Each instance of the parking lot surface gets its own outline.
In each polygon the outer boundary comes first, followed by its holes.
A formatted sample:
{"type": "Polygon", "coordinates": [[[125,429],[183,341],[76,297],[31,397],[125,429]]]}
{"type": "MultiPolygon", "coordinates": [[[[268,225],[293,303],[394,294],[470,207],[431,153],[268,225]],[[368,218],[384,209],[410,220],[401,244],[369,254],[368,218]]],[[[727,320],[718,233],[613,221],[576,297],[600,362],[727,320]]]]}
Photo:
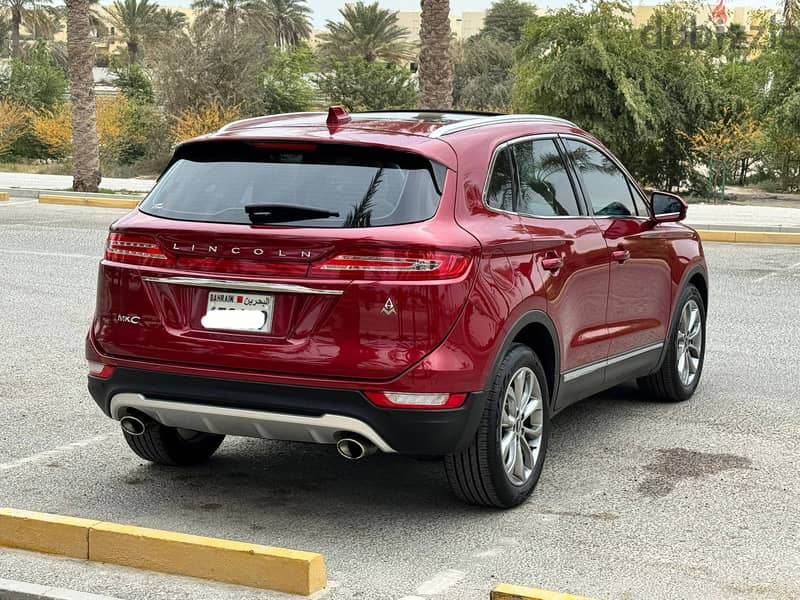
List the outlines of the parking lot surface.
{"type": "MultiPolygon", "coordinates": [[[[325,555],[331,585],[320,597],[335,599],[485,599],[493,585],[503,581],[611,599],[740,598],[800,598],[800,326],[800,246],[706,244],[711,287],[705,372],[696,396],[686,404],[650,404],[631,386],[615,389],[568,409],[554,420],[547,460],[538,488],[524,506],[505,512],[465,507],[450,495],[441,464],[381,454],[355,463],[342,460],[332,448],[229,438],[209,464],[184,470],[147,465],[128,450],[116,423],[105,418],[86,392],[83,341],[94,306],[96,268],[109,224],[125,211],[43,205],[13,200],[0,210],[0,506],[72,515],[320,552],[325,555]]],[[[0,549],[0,578],[15,579],[125,598],[284,598],[280,594],[0,549]]]]}

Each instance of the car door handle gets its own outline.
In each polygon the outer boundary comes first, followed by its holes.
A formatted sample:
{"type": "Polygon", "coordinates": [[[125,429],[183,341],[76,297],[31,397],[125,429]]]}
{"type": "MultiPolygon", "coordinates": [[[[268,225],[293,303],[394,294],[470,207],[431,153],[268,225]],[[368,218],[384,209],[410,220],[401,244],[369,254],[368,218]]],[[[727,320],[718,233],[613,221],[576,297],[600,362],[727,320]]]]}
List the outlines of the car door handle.
{"type": "Polygon", "coordinates": [[[630,251],[626,249],[619,249],[612,251],[612,259],[621,263],[622,263],[630,259],[630,251]]]}
{"type": "Polygon", "coordinates": [[[550,271],[555,271],[563,267],[563,259],[560,257],[550,257],[542,259],[542,265],[543,269],[550,271]]]}

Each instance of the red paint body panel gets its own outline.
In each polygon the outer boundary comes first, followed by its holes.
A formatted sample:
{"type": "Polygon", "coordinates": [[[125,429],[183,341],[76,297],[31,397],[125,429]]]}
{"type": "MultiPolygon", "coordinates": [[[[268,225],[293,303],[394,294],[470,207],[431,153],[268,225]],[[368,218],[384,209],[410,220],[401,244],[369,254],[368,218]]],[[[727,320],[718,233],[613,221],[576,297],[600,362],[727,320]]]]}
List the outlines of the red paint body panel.
{"type": "Polygon", "coordinates": [[[381,391],[462,393],[486,390],[495,361],[519,318],[533,310],[548,314],[556,330],[561,373],[664,340],[686,272],[705,263],[697,234],[683,225],[622,218],[536,218],[490,210],[483,203],[483,193],[493,154],[499,144],[522,136],[559,133],[587,136],[578,128],[546,121],[505,123],[476,127],[438,138],[430,136],[441,126],[440,122],[353,115],[350,122],[327,127],[325,112],[264,118],[235,123],[218,133],[188,143],[212,143],[216,140],[277,140],[364,145],[417,153],[448,167],[440,208],[431,220],[415,224],[358,229],[315,229],[188,222],[158,218],[135,211],[114,224],[111,231],[152,235],[163,249],[184,262],[208,258],[211,245],[222,260],[247,260],[248,270],[264,266],[265,274],[225,272],[226,262],[208,261],[202,269],[146,267],[104,261],[100,264],[96,314],[87,341],[87,358],[105,364],[155,371],[291,385],[381,391]],[[142,276],[194,276],[292,284],[343,291],[339,297],[276,293],[273,331],[269,334],[209,331],[200,325],[209,289],[143,281],[142,276]],[[458,278],[444,281],[378,281],[317,278],[309,275],[311,265],[342,253],[388,250],[443,250],[470,257],[470,268],[458,278]],[[622,264],[612,259],[612,251],[622,248],[631,254],[622,264]],[[118,320],[119,315],[141,316],[138,328],[118,320]],[[561,258],[563,267],[545,271],[543,260],[561,258]],[[392,299],[397,314],[381,313],[387,298],[392,299]]]}

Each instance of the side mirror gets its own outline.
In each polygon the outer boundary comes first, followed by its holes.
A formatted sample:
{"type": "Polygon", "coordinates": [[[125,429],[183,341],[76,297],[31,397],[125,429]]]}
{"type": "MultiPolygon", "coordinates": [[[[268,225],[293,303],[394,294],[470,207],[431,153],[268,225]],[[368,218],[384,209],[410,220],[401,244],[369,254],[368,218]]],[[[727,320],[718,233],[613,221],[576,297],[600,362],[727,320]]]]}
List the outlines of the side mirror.
{"type": "Polygon", "coordinates": [[[654,221],[658,223],[665,222],[675,222],[684,220],[686,217],[688,206],[680,196],[665,192],[656,191],[651,194],[651,201],[654,217],[654,221]]]}

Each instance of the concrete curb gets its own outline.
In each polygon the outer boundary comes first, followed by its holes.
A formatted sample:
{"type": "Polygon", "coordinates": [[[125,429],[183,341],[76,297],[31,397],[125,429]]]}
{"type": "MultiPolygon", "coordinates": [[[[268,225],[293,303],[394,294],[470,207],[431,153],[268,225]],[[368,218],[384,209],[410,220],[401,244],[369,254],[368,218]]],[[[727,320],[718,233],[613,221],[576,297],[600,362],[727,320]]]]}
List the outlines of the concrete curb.
{"type": "Polygon", "coordinates": [[[506,584],[499,584],[491,593],[490,600],[595,600],[587,597],[572,595],[571,594],[517,586],[506,584]]]}
{"type": "Polygon", "coordinates": [[[63,192],[54,193],[48,192],[41,192],[38,197],[39,203],[46,204],[74,205],[110,208],[135,208],[140,202],[142,197],[137,196],[115,195],[63,192]]]}
{"type": "Polygon", "coordinates": [[[753,243],[782,244],[800,244],[800,232],[795,233],[741,230],[696,230],[700,236],[702,241],[707,242],[753,243]]]}
{"type": "Polygon", "coordinates": [[[0,188],[0,193],[4,193],[11,197],[33,199],[39,198],[38,197],[40,190],[36,189],[22,188],[0,188]]]}
{"type": "Polygon", "coordinates": [[[77,591],[18,581],[0,579],[0,599],[5,600],[119,600],[109,596],[86,593],[77,591]]]}
{"type": "Polygon", "coordinates": [[[310,595],[325,588],[327,583],[324,559],[320,554],[206,537],[70,517],[5,508],[0,510],[0,546],[61,555],[88,560],[138,568],[302,595],[310,595]]]}

